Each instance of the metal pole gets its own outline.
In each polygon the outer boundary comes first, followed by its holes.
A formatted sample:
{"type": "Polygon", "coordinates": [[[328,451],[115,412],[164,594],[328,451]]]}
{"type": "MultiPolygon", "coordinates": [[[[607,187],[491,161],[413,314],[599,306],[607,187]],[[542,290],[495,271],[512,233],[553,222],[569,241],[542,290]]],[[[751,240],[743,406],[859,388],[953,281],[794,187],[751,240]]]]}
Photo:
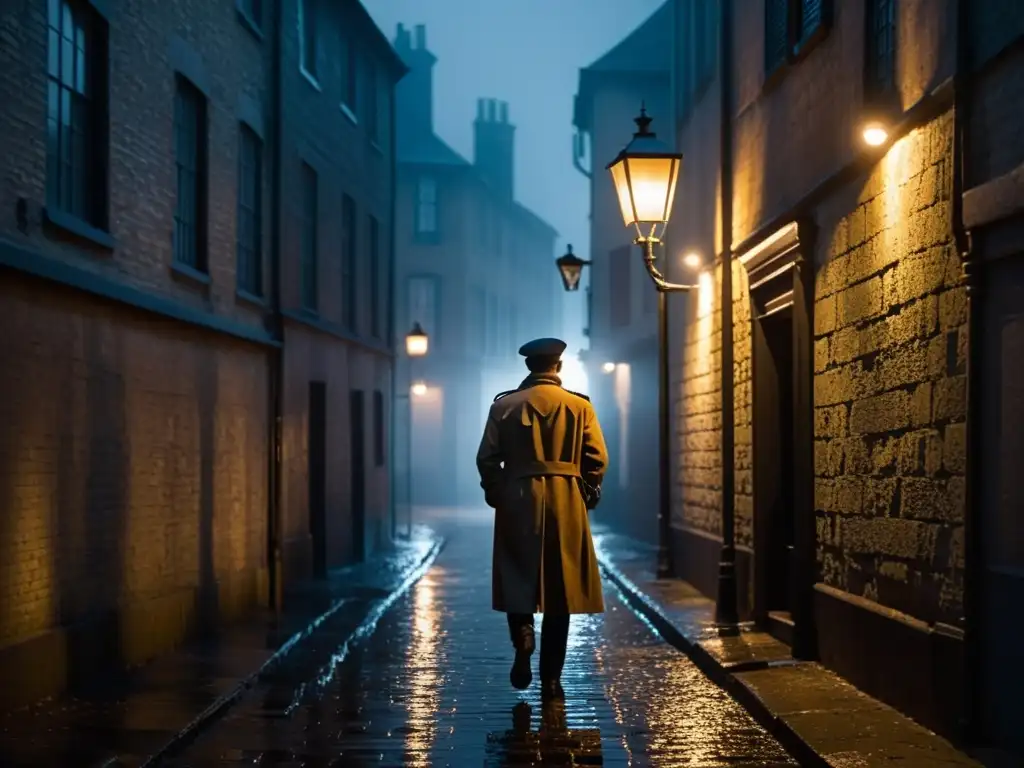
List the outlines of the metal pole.
{"type": "MultiPolygon", "coordinates": [[[[661,289],[657,290],[658,333],[659,461],[658,551],[657,578],[670,578],[673,574],[670,515],[671,511],[670,482],[670,431],[668,337],[667,293],[661,289]]],[[[646,247],[651,250],[654,244],[648,243],[646,247]]]]}
{"type": "Polygon", "coordinates": [[[408,410],[407,458],[406,497],[408,509],[407,514],[406,539],[411,539],[413,511],[412,507],[413,501],[412,491],[413,485],[412,480],[413,462],[412,464],[413,452],[413,401],[411,391],[411,366],[410,364],[409,387],[409,391],[407,392],[408,410]]]}

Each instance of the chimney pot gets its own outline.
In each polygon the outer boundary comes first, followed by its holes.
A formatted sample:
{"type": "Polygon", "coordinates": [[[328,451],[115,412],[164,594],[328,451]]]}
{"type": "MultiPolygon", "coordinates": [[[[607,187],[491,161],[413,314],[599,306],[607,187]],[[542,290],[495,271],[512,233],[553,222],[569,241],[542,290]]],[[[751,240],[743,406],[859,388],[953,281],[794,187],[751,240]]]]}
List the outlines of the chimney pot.
{"type": "Polygon", "coordinates": [[[426,30],[424,24],[419,24],[415,26],[416,47],[421,50],[426,50],[426,30]]]}
{"type": "Polygon", "coordinates": [[[478,98],[477,105],[477,120],[483,122],[485,114],[484,99],[482,98],[478,98]]]}
{"type": "Polygon", "coordinates": [[[496,121],[496,99],[488,99],[488,122],[492,122],[492,123],[496,121]]]}
{"type": "Polygon", "coordinates": [[[508,124],[508,103],[503,101],[500,104],[500,122],[504,124],[508,124]]]}

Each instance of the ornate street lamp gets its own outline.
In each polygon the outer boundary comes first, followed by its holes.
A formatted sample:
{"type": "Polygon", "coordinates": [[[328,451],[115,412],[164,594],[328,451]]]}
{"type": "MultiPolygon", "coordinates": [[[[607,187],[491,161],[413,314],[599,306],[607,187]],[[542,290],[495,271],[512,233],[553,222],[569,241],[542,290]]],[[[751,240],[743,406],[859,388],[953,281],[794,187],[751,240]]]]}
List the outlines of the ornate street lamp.
{"type": "Polygon", "coordinates": [[[412,329],[406,336],[406,352],[409,357],[421,357],[426,355],[429,350],[429,337],[423,329],[419,322],[415,322],[412,329]]]}
{"type": "Polygon", "coordinates": [[[591,264],[590,261],[581,259],[573,253],[572,244],[567,245],[567,253],[556,260],[556,264],[558,268],[564,287],[567,292],[577,291],[579,288],[583,267],[591,264]]]}
{"type": "Polygon", "coordinates": [[[625,226],[635,228],[637,233],[634,243],[642,246],[645,266],[658,292],[659,406],[659,502],[658,511],[659,535],[657,572],[661,579],[673,574],[670,519],[671,511],[670,471],[668,337],[667,293],[691,291],[696,285],[668,283],[657,268],[654,247],[660,243],[671,214],[682,157],[659,140],[649,128],[652,121],[642,106],[640,114],[635,120],[638,129],[629,143],[607,167],[612,176],[625,226]]]}
{"type": "Polygon", "coordinates": [[[413,384],[412,359],[424,357],[429,352],[429,337],[419,322],[414,322],[412,329],[405,337],[406,347],[406,353],[409,358],[408,379],[409,385],[405,394],[395,396],[409,401],[408,414],[407,456],[406,498],[408,507],[406,537],[411,539],[412,517],[412,477],[413,411],[412,396],[421,397],[427,393],[427,384],[418,381],[413,384]]]}

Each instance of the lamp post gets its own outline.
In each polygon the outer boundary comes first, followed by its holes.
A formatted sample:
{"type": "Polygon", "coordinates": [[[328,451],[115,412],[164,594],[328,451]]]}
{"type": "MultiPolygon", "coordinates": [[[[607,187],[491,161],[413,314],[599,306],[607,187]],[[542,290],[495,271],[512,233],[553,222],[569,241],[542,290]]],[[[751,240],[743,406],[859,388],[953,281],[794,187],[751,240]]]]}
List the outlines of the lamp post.
{"type": "Polygon", "coordinates": [[[669,283],[657,268],[655,246],[662,243],[658,233],[663,234],[669,220],[683,155],[672,151],[649,130],[651,119],[642,106],[640,114],[635,120],[638,129],[630,142],[607,167],[612,176],[625,226],[635,228],[637,233],[634,243],[642,247],[644,264],[658,292],[657,312],[658,316],[659,461],[658,550],[657,574],[660,579],[673,574],[670,516],[670,476],[668,334],[667,293],[688,292],[697,285],[669,283]]]}
{"type": "Polygon", "coordinates": [[[413,384],[412,369],[412,359],[425,356],[429,350],[429,338],[419,322],[415,322],[411,330],[405,337],[407,358],[409,358],[408,381],[407,392],[397,397],[404,397],[408,402],[407,467],[406,499],[408,507],[406,533],[406,537],[411,539],[412,519],[412,477],[413,413],[412,394],[423,394],[417,388],[422,385],[413,384]]]}
{"type": "Polygon", "coordinates": [[[556,260],[556,264],[566,292],[573,292],[579,289],[582,272],[583,267],[591,264],[590,260],[585,260],[581,259],[573,253],[572,244],[567,245],[567,253],[556,260]]]}

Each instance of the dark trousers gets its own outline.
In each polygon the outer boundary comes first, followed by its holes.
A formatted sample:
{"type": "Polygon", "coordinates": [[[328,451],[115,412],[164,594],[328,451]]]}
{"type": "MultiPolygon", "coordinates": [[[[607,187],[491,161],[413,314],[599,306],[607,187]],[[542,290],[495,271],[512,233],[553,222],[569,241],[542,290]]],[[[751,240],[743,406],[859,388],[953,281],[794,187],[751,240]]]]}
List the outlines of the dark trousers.
{"type": "MultiPolygon", "coordinates": [[[[565,661],[570,621],[570,615],[566,613],[544,613],[542,620],[541,631],[540,676],[542,680],[560,679],[565,661]]],[[[518,648],[524,626],[534,629],[534,615],[509,613],[507,617],[512,643],[518,648]]]]}

